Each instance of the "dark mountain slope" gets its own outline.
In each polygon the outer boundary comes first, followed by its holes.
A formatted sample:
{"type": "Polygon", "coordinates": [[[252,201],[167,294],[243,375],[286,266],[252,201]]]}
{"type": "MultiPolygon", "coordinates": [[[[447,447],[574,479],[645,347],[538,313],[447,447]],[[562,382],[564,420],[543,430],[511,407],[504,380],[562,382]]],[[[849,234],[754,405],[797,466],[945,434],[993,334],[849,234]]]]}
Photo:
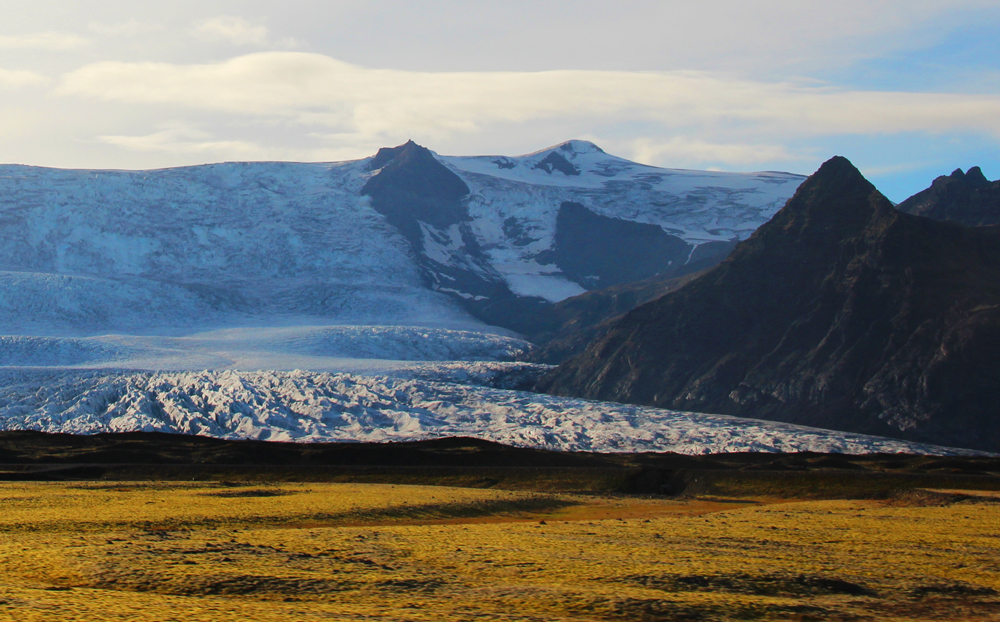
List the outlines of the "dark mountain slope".
{"type": "Polygon", "coordinates": [[[682,239],[666,232],[659,226],[601,216],[574,202],[563,202],[558,210],[554,250],[538,259],[550,259],[556,263],[569,279],[589,287],[608,286],[645,279],[684,265],[691,253],[693,248],[682,239]]]}
{"type": "Polygon", "coordinates": [[[429,150],[410,141],[396,148],[380,149],[369,165],[372,170],[381,169],[379,173],[370,178],[362,189],[362,194],[372,196],[372,206],[405,234],[408,239],[421,241],[422,235],[417,220],[441,229],[469,220],[468,211],[462,200],[471,191],[459,177],[437,161],[429,150]]]}
{"type": "Polygon", "coordinates": [[[530,360],[541,363],[558,364],[585,350],[588,345],[606,333],[625,314],[640,305],[679,289],[704,272],[702,271],[677,277],[661,275],[640,281],[626,283],[592,291],[566,299],[549,307],[545,326],[540,332],[530,335],[531,341],[542,346],[531,353],[530,360]]]}
{"type": "Polygon", "coordinates": [[[1000,422],[995,405],[1000,385],[1000,232],[994,226],[975,229],[899,213],[844,157],[827,161],[774,218],[743,243],[721,265],[677,291],[631,311],[603,337],[544,379],[539,388],[557,394],[653,405],[684,410],[730,414],[954,445],[1000,450],[1000,422]]]}
{"type": "Polygon", "coordinates": [[[509,288],[501,275],[492,268],[471,227],[467,201],[470,190],[463,180],[436,159],[431,151],[411,141],[397,147],[380,149],[368,165],[369,170],[377,170],[360,191],[371,198],[373,207],[407,239],[428,287],[451,296],[474,316],[487,322],[523,333],[531,332],[538,324],[547,306],[542,299],[517,297],[509,288]]]}
{"type": "Polygon", "coordinates": [[[974,226],[1000,224],[1000,180],[991,182],[985,177],[979,167],[972,167],[965,174],[959,168],[949,176],[939,176],[930,187],[896,206],[902,212],[974,226]]]}

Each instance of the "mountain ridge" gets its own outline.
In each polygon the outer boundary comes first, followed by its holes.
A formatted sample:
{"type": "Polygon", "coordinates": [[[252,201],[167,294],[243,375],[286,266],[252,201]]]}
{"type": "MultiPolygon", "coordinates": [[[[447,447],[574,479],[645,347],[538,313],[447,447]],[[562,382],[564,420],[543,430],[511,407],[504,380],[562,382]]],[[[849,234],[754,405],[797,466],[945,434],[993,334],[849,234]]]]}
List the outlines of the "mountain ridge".
{"type": "Polygon", "coordinates": [[[172,332],[274,323],[446,324],[458,328],[499,324],[526,334],[536,329],[535,311],[605,283],[570,279],[556,263],[545,263],[545,253],[554,249],[559,206],[568,201],[578,203],[597,216],[657,227],[693,246],[750,234],[801,180],[793,174],[725,174],[657,169],[611,156],[589,142],[571,141],[525,156],[439,156],[411,141],[360,160],[338,163],[231,163],[146,171],[65,170],[11,165],[0,166],[0,277],[7,285],[0,299],[0,333],[81,336],[117,332],[172,332]],[[582,173],[576,177],[535,169],[535,165],[556,151],[582,173]],[[523,316],[527,324],[508,321],[523,316]]]}
{"type": "Polygon", "coordinates": [[[963,173],[961,169],[957,169],[948,176],[941,176],[935,179],[929,188],[918,193],[897,205],[897,209],[904,212],[940,220],[956,222],[970,226],[993,225],[1000,224],[1000,181],[989,182],[979,167],[973,167],[963,173]]]}
{"type": "Polygon", "coordinates": [[[789,203],[714,269],[679,290],[629,312],[592,346],[544,379],[539,388],[557,394],[784,421],[829,428],[985,448],[1000,448],[1000,423],[992,416],[991,395],[1000,385],[993,370],[1000,369],[1000,355],[991,354],[1000,321],[1000,230],[994,226],[975,229],[899,213],[845,158],[833,158],[803,184],[789,203]]]}

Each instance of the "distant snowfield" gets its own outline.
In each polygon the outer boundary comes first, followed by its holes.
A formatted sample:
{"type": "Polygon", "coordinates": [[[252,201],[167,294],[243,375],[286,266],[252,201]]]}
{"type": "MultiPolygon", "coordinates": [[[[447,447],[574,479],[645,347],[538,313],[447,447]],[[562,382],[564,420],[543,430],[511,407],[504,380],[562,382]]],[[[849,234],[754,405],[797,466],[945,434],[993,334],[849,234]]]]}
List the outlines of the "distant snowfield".
{"type": "MultiPolygon", "coordinates": [[[[280,441],[401,441],[453,436],[471,436],[517,446],[559,450],[609,452],[668,451],[689,454],[748,451],[791,452],[977,454],[966,451],[776,423],[554,397],[503,389],[424,380],[420,376],[449,373],[447,369],[422,369],[418,366],[387,376],[363,376],[343,373],[289,372],[245,372],[113,373],[97,371],[9,370],[0,375],[4,388],[0,414],[3,429],[24,429],[83,434],[100,432],[155,431],[280,441]]],[[[471,371],[467,381],[483,380],[504,365],[466,364],[471,371]]]]}
{"type": "Polygon", "coordinates": [[[229,328],[177,336],[147,335],[106,335],[82,338],[19,336],[0,336],[0,367],[53,367],[91,369],[184,370],[229,369],[341,371],[390,370],[405,362],[420,361],[478,361],[511,360],[527,352],[532,345],[519,338],[486,330],[390,325],[296,325],[280,327],[255,327],[229,328]]]}
{"type": "MultiPolygon", "coordinates": [[[[932,446],[748,420],[560,398],[516,391],[544,371],[544,367],[512,362],[532,347],[518,336],[470,317],[454,297],[428,288],[405,240],[359,192],[372,173],[363,161],[330,164],[232,163],[153,171],[76,171],[0,165],[0,429],[79,433],[153,430],[234,438],[307,441],[393,441],[463,435],[528,447],[609,452],[668,451],[687,453],[782,451],[969,453],[932,446]]],[[[784,204],[803,178],[781,173],[734,174],[656,169],[610,156],[588,142],[575,141],[522,157],[438,158],[470,186],[470,226],[494,269],[516,293],[558,300],[585,291],[551,265],[535,261],[554,245],[556,214],[563,201],[577,201],[601,215],[657,225],[691,244],[746,238],[784,204]],[[539,167],[554,153],[565,159],[571,175],[539,167]]],[[[444,263],[461,247],[461,236],[448,234],[424,250],[444,263]]]]}

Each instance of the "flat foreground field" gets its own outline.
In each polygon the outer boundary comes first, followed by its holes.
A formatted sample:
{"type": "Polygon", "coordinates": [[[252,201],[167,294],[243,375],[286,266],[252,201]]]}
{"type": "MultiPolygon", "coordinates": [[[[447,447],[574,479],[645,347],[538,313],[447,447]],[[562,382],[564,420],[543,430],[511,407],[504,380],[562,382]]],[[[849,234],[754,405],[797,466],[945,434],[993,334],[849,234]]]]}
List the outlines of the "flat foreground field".
{"type": "Polygon", "coordinates": [[[913,492],[887,501],[689,500],[553,495],[493,490],[364,484],[106,483],[0,483],[0,620],[176,620],[185,622],[235,620],[815,620],[1000,620],[1000,501],[993,492],[913,492]]]}

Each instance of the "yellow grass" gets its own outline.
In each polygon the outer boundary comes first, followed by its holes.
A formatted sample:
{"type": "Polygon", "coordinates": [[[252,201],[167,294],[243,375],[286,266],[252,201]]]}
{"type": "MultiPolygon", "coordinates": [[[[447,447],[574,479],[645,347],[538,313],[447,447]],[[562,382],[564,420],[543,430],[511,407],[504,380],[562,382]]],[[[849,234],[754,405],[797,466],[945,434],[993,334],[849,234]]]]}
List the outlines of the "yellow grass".
{"type": "Polygon", "coordinates": [[[723,502],[557,496],[515,492],[432,487],[335,484],[226,485],[218,484],[62,484],[0,483],[0,620],[244,620],[810,620],[877,620],[1000,619],[1000,505],[987,494],[965,499],[949,494],[914,495],[897,501],[723,502]]]}

